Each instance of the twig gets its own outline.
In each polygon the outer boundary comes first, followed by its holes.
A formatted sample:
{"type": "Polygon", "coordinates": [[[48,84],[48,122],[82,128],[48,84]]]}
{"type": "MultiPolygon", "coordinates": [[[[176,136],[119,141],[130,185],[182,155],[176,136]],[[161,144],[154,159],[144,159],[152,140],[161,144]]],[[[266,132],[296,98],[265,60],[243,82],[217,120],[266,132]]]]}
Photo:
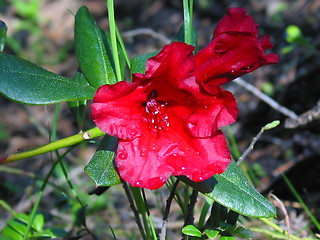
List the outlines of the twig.
{"type": "Polygon", "coordinates": [[[197,201],[198,193],[198,191],[194,189],[193,189],[190,199],[190,204],[189,202],[187,214],[185,219],[185,223],[184,226],[191,224],[194,224],[194,208],[197,201]]]}
{"type": "Polygon", "coordinates": [[[253,138],[249,146],[248,147],[240,157],[237,161],[237,164],[240,165],[241,163],[246,157],[253,149],[255,144],[264,132],[266,130],[272,129],[280,124],[280,121],[276,120],[268,124],[261,128],[261,129],[257,135],[253,138]]]}
{"type": "Polygon", "coordinates": [[[181,180],[177,179],[173,186],[169,196],[166,202],[166,205],[163,220],[160,236],[160,240],[165,240],[166,236],[166,232],[168,221],[168,216],[169,214],[172,201],[174,198],[176,189],[180,181],[181,180]]]}
{"type": "Polygon", "coordinates": [[[295,128],[299,126],[308,124],[310,122],[320,119],[320,100],[318,100],[317,104],[309,110],[300,115],[295,119],[291,119],[289,118],[285,120],[284,128],[295,128]]]}
{"type": "Polygon", "coordinates": [[[141,222],[138,211],[135,206],[133,199],[133,198],[126,182],[123,182],[123,187],[124,189],[130,204],[130,208],[131,208],[134,214],[135,219],[141,234],[142,238],[145,240],[147,240],[144,229],[141,222]]]}
{"type": "Polygon", "coordinates": [[[237,78],[234,82],[238,84],[246,89],[252,93],[270,106],[279,112],[283,114],[292,119],[297,119],[298,117],[296,113],[281,105],[274,100],[268,96],[251,84],[245,81],[241,78],[237,78]]]}
{"type": "Polygon", "coordinates": [[[134,30],[123,32],[122,36],[128,38],[133,37],[139,35],[149,35],[154,38],[158,39],[164,43],[167,44],[168,44],[172,41],[170,39],[163,35],[158,33],[151,29],[147,28],[139,28],[134,30]]]}
{"type": "Polygon", "coordinates": [[[289,218],[288,213],[282,201],[275,195],[271,192],[268,195],[269,198],[274,205],[279,208],[284,215],[285,217],[285,223],[287,227],[287,239],[290,240],[290,232],[291,234],[290,222],[289,218]]]}

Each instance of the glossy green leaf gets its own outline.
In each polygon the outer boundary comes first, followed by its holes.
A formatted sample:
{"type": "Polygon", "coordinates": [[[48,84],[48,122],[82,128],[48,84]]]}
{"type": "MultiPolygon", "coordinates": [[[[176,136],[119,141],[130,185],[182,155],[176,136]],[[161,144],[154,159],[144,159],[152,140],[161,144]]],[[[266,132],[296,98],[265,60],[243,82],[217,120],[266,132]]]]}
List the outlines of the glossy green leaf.
{"type": "Polygon", "coordinates": [[[6,54],[0,54],[0,93],[11,100],[26,104],[49,104],[67,101],[91,99],[94,95],[95,89],[85,82],[77,82],[72,79],[59,76],[40,67],[26,60],[6,54]]]}
{"type": "MultiPolygon", "coordinates": [[[[86,100],[82,100],[80,101],[68,101],[68,106],[70,111],[75,119],[79,129],[82,131],[85,118],[85,111],[87,102],[86,100]]],[[[82,73],[78,72],[77,72],[73,75],[72,79],[76,82],[79,82],[86,81],[84,76],[82,73]]]]}
{"type": "Polygon", "coordinates": [[[80,67],[86,78],[92,87],[97,88],[102,85],[107,84],[111,84],[116,82],[116,77],[113,70],[110,59],[108,57],[107,52],[103,38],[101,29],[97,25],[93,17],[90,13],[87,7],[81,6],[76,14],[75,21],[75,30],[74,34],[75,40],[75,47],[76,53],[80,67]]]}
{"type": "Polygon", "coordinates": [[[254,188],[244,175],[241,170],[235,162],[231,162],[224,173],[219,175],[215,175],[214,178],[218,181],[211,193],[207,193],[206,195],[222,205],[234,211],[246,216],[259,217],[272,217],[276,216],[276,212],[275,207],[254,188]]]}
{"type": "Polygon", "coordinates": [[[7,226],[3,228],[2,232],[3,236],[7,236],[6,237],[11,239],[14,240],[22,240],[23,238],[23,236],[9,226],[7,226]]]}
{"type": "Polygon", "coordinates": [[[206,228],[205,233],[209,238],[214,238],[218,236],[219,235],[219,231],[214,229],[207,229],[206,228]]]}
{"type": "Polygon", "coordinates": [[[221,235],[220,240],[234,240],[234,237],[232,236],[222,236],[221,235]]]}
{"type": "Polygon", "coordinates": [[[3,52],[3,51],[5,47],[7,32],[7,28],[6,24],[2,21],[0,19],[0,53],[3,52]]]}
{"type": "Polygon", "coordinates": [[[30,219],[30,218],[29,216],[23,213],[18,213],[14,215],[14,218],[26,224],[28,224],[28,223],[30,219]]]}
{"type": "Polygon", "coordinates": [[[17,219],[10,219],[7,224],[13,229],[17,232],[22,235],[24,235],[27,229],[27,225],[21,222],[17,221],[15,220],[17,219]]]}
{"type": "Polygon", "coordinates": [[[115,137],[105,136],[101,141],[99,146],[96,152],[90,162],[86,165],[85,170],[92,179],[96,184],[98,186],[112,186],[121,183],[120,177],[115,169],[114,164],[114,153],[117,147],[118,141],[115,137]]]}
{"type": "Polygon", "coordinates": [[[39,232],[43,230],[42,229],[44,225],[44,216],[41,214],[37,214],[34,219],[32,225],[32,226],[35,230],[39,232]]]}
{"type": "Polygon", "coordinates": [[[198,182],[195,182],[191,180],[185,176],[181,175],[182,176],[177,176],[178,179],[196,190],[202,193],[208,193],[212,192],[212,191],[214,187],[217,182],[217,180],[213,177],[210,178],[206,180],[198,182]]]}
{"type": "Polygon", "coordinates": [[[182,233],[183,233],[188,236],[201,237],[202,235],[201,231],[194,226],[192,225],[188,225],[182,228],[182,233]]]}
{"type": "Polygon", "coordinates": [[[148,53],[134,57],[131,61],[131,73],[145,73],[146,61],[150,58],[154,56],[160,52],[159,51],[148,53]]]}
{"type": "Polygon", "coordinates": [[[233,232],[232,230],[232,234],[233,234],[238,237],[243,239],[247,239],[255,237],[254,236],[254,234],[249,230],[242,227],[240,227],[236,228],[233,232]]]}

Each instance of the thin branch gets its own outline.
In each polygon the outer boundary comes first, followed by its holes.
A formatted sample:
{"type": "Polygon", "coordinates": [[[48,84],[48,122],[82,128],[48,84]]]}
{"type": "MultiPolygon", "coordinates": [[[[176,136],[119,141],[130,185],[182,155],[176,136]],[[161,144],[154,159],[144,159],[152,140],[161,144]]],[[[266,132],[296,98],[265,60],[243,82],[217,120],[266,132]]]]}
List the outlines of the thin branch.
{"type": "Polygon", "coordinates": [[[237,161],[237,164],[240,165],[241,163],[246,157],[253,149],[255,144],[264,132],[266,130],[268,130],[274,128],[280,124],[280,121],[276,120],[270,123],[269,123],[263,127],[261,129],[259,132],[253,139],[248,147],[240,157],[237,161]]]}
{"type": "Polygon", "coordinates": [[[184,224],[185,226],[190,224],[194,224],[194,208],[197,201],[198,193],[198,191],[194,189],[193,189],[190,199],[190,204],[189,202],[187,214],[185,220],[185,224],[184,224]]]}
{"type": "Polygon", "coordinates": [[[133,37],[139,35],[148,35],[156,39],[158,39],[164,43],[164,44],[168,44],[172,41],[170,39],[163,35],[158,33],[151,29],[147,28],[139,28],[134,30],[123,32],[122,36],[128,38],[133,37]]]}
{"type": "Polygon", "coordinates": [[[290,236],[291,230],[289,216],[287,211],[285,207],[283,202],[275,195],[271,192],[268,195],[268,196],[270,200],[275,206],[279,208],[284,215],[285,217],[285,222],[287,229],[287,239],[290,240],[290,236]]]}
{"type": "Polygon", "coordinates": [[[291,119],[289,118],[285,120],[284,128],[295,128],[301,126],[307,125],[309,123],[320,119],[320,100],[318,100],[317,104],[313,107],[307,111],[297,117],[297,119],[291,119]]]}
{"type": "Polygon", "coordinates": [[[274,100],[268,96],[251,84],[245,81],[241,78],[237,78],[234,82],[238,84],[246,89],[252,93],[270,106],[279,112],[292,119],[297,119],[298,117],[296,113],[281,105],[274,100]]]}
{"type": "Polygon", "coordinates": [[[168,221],[168,217],[170,210],[171,205],[175,195],[176,189],[180,181],[181,180],[177,179],[173,186],[169,196],[166,202],[166,205],[163,220],[160,236],[160,240],[165,240],[166,236],[166,232],[168,221]]]}
{"type": "Polygon", "coordinates": [[[124,189],[130,204],[130,208],[131,208],[134,214],[135,219],[141,234],[142,238],[145,240],[147,240],[147,238],[139,216],[139,213],[135,206],[134,201],[128,186],[126,182],[123,182],[123,187],[124,189]]]}

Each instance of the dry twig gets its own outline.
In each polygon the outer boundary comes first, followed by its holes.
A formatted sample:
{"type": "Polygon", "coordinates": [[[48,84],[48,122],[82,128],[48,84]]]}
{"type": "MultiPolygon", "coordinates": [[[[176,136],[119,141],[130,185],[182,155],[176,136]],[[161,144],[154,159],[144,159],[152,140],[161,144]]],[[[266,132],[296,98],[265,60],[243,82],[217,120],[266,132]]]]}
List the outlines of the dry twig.
{"type": "Polygon", "coordinates": [[[270,106],[279,112],[292,119],[296,119],[298,118],[297,114],[285,107],[281,105],[273,99],[268,96],[261,91],[257,88],[251,84],[245,81],[241,78],[237,78],[234,82],[238,84],[246,89],[252,93],[270,106]]]}

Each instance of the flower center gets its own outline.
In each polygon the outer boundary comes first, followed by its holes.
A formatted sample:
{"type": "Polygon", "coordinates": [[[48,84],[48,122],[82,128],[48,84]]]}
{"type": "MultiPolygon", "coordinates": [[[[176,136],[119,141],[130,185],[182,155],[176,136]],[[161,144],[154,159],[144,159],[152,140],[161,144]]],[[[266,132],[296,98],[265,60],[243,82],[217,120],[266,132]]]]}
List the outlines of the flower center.
{"type": "Polygon", "coordinates": [[[159,96],[156,90],[152,90],[148,96],[147,101],[146,101],[142,104],[145,108],[145,115],[149,125],[149,127],[156,135],[160,132],[158,131],[161,130],[165,129],[170,126],[170,124],[168,120],[169,119],[167,115],[165,113],[165,107],[168,106],[168,103],[163,101],[157,100],[155,99],[159,96]]]}

